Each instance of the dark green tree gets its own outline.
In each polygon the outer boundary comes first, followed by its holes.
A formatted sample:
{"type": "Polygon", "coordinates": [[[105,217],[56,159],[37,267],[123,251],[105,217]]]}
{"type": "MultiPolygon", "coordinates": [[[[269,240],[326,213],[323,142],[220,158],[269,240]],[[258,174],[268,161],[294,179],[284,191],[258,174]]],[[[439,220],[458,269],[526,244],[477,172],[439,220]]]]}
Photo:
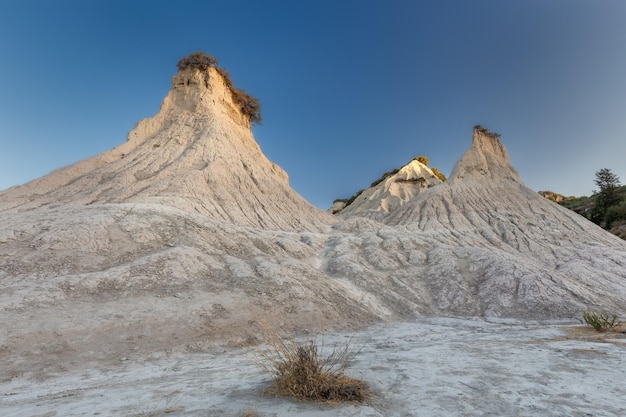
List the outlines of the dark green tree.
{"type": "Polygon", "coordinates": [[[605,221],[605,228],[610,229],[614,224],[618,222],[622,222],[626,220],[626,199],[617,204],[612,206],[607,210],[604,221],[605,221]]]}
{"type": "MultiPolygon", "coordinates": [[[[618,176],[614,174],[609,168],[603,168],[595,173],[596,178],[593,182],[599,187],[599,191],[593,191],[596,196],[596,201],[591,213],[591,220],[596,224],[600,225],[607,220],[606,217],[608,210],[613,206],[621,202],[617,190],[621,184],[618,176]]],[[[605,229],[611,226],[605,224],[605,229]]]]}

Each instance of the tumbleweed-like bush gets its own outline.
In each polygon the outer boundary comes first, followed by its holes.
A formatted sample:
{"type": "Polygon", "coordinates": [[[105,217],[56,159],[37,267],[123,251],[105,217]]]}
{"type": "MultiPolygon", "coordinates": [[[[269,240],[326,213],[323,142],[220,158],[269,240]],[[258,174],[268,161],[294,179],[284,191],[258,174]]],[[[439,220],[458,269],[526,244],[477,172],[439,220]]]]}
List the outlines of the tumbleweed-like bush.
{"type": "Polygon", "coordinates": [[[266,325],[265,340],[265,346],[258,351],[258,363],[261,369],[273,376],[273,380],[270,386],[263,391],[263,395],[289,398],[299,400],[328,403],[355,402],[365,402],[371,395],[368,383],[362,380],[346,376],[344,372],[354,354],[348,342],[340,348],[334,347],[330,353],[323,357],[319,354],[324,350],[315,340],[304,343],[299,343],[292,337],[284,339],[278,336],[270,327],[266,325]]]}

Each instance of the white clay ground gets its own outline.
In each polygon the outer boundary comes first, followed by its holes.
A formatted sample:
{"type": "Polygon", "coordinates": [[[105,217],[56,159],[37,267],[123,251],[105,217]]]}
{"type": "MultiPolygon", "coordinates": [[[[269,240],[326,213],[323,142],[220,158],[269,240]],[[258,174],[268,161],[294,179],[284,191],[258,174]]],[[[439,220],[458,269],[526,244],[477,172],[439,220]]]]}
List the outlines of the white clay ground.
{"type": "Polygon", "coordinates": [[[513,321],[490,322],[478,319],[438,318],[376,326],[357,333],[324,336],[324,346],[350,341],[357,354],[347,374],[366,380],[376,393],[370,404],[327,406],[259,396],[269,377],[259,370],[254,347],[219,349],[212,353],[165,353],[160,357],[153,355],[146,361],[140,353],[121,358],[114,364],[77,367],[42,378],[32,374],[3,380],[0,384],[0,415],[4,417],[139,416],[362,416],[569,416],[626,416],[626,385],[623,380],[626,367],[626,340],[623,334],[601,334],[573,323],[544,323],[513,321]]]}

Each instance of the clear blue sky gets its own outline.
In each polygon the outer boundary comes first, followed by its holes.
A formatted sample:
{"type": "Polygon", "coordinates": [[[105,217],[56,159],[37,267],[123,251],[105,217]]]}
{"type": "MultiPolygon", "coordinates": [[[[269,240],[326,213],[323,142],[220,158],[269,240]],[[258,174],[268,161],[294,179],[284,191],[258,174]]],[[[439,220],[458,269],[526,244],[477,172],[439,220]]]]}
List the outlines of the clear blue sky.
{"type": "Polygon", "coordinates": [[[292,186],[309,201],[326,210],[335,198],[348,197],[380,176],[383,172],[403,165],[417,155],[426,155],[446,176],[471,142],[472,126],[479,123],[500,134],[524,182],[534,190],[551,190],[568,195],[589,195],[594,188],[594,172],[606,166],[626,182],[626,0],[473,0],[235,1],[67,1],[2,0],[0,12],[0,189],[29,181],[52,170],[109,149],[125,141],[127,134],[141,118],[153,116],[170,88],[178,59],[198,49],[211,54],[230,72],[235,84],[261,99],[264,123],[253,130],[265,154],[289,173],[292,186]]]}

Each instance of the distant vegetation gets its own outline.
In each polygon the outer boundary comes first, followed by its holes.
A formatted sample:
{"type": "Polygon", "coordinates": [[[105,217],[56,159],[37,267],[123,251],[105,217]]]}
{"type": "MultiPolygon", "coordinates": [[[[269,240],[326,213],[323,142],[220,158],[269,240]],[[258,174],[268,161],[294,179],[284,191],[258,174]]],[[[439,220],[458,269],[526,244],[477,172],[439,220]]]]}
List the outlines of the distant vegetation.
{"type": "MultiPolygon", "coordinates": [[[[345,203],[344,208],[348,206],[354,202],[356,198],[362,194],[366,189],[360,189],[353,195],[349,198],[343,198],[337,199],[332,203],[345,203]]],[[[400,169],[394,169],[384,173],[380,178],[372,182],[369,187],[370,188],[374,187],[389,177],[396,174],[400,169]]]]}
{"type": "MultiPolygon", "coordinates": [[[[432,167],[431,170],[435,176],[439,178],[442,182],[446,182],[446,176],[442,173],[436,167],[432,167]]],[[[430,160],[427,156],[421,155],[422,156],[417,156],[412,159],[415,160],[427,166],[429,165],[430,161],[430,160]]]]}
{"type": "Polygon", "coordinates": [[[473,129],[476,131],[480,132],[488,136],[494,137],[499,139],[501,135],[499,133],[491,132],[486,128],[478,124],[479,125],[475,125],[473,129]]]}
{"type": "Polygon", "coordinates": [[[556,193],[548,191],[542,191],[540,194],[577,213],[583,216],[609,231],[626,240],[626,186],[622,186],[618,177],[610,171],[610,169],[605,168],[596,172],[596,179],[594,180],[599,189],[592,196],[572,197],[566,197],[556,193]]]}
{"type": "Polygon", "coordinates": [[[574,199],[577,198],[573,196],[567,197],[561,194],[551,191],[539,191],[538,193],[544,197],[556,203],[559,203],[567,199],[574,199]]]}
{"type": "Polygon", "coordinates": [[[200,52],[195,52],[190,55],[181,59],[177,64],[177,68],[181,70],[189,68],[194,68],[199,70],[205,72],[212,67],[222,76],[227,86],[230,90],[232,94],[233,100],[240,108],[241,112],[249,118],[252,123],[260,124],[262,120],[261,111],[261,107],[258,99],[247,93],[245,90],[236,88],[227,70],[218,66],[218,61],[214,56],[200,52]]]}
{"type": "Polygon", "coordinates": [[[621,185],[618,177],[607,168],[604,168],[596,172],[595,184],[599,187],[599,191],[594,193],[596,200],[593,208],[590,214],[590,219],[595,223],[607,229],[611,228],[613,222],[619,220],[626,219],[624,210],[620,214],[619,207],[624,202],[624,198],[618,194],[618,190],[621,185]]]}
{"type": "Polygon", "coordinates": [[[384,173],[380,178],[376,180],[371,183],[369,188],[375,187],[377,185],[383,181],[387,178],[398,173],[399,171],[399,169],[394,169],[384,173]]]}
{"type": "Polygon", "coordinates": [[[447,179],[445,175],[438,170],[438,168],[434,167],[430,169],[436,177],[437,176],[442,182],[445,182],[447,179]]]}

